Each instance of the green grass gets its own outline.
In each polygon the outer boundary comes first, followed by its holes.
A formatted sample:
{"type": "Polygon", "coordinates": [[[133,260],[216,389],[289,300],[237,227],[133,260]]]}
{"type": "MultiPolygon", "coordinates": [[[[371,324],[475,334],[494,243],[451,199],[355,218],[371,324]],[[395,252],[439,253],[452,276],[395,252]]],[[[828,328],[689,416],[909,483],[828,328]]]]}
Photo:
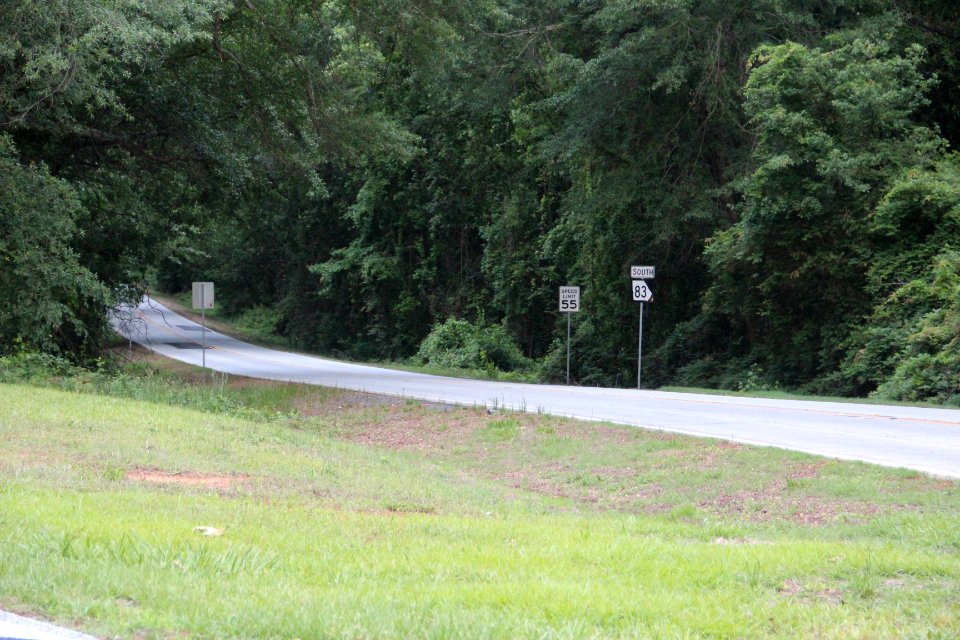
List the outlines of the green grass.
{"type": "Polygon", "coordinates": [[[550,417],[446,408],[291,385],[225,379],[211,387],[177,364],[172,371],[136,370],[125,383],[58,381],[88,392],[0,384],[0,607],[40,615],[107,637],[338,637],[951,638],[960,636],[960,487],[913,472],[550,417]],[[223,536],[206,538],[193,530],[200,525],[221,528],[223,536]]]}
{"type": "MultiPolygon", "coordinates": [[[[226,374],[204,371],[199,368],[154,356],[138,350],[134,357],[140,359],[124,363],[121,372],[106,370],[87,370],[73,367],[64,361],[57,362],[58,369],[52,373],[47,359],[35,356],[0,358],[0,383],[25,383],[64,390],[154,402],[218,413],[242,416],[257,419],[272,419],[282,417],[281,413],[289,409],[291,401],[301,392],[298,386],[259,381],[249,385],[226,374]]],[[[314,388],[313,394],[331,398],[336,392],[329,389],[314,388]]]]}

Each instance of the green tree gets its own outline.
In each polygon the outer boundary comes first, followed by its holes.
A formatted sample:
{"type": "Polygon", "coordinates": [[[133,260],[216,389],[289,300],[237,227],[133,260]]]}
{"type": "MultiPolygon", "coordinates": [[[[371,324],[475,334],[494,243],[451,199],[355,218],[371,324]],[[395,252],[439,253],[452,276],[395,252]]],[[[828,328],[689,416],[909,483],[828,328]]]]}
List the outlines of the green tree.
{"type": "Polygon", "coordinates": [[[38,350],[89,358],[97,355],[99,330],[105,322],[104,309],[111,297],[93,273],[80,264],[77,253],[71,248],[77,234],[76,220],[82,211],[77,193],[65,182],[52,177],[43,165],[22,166],[16,159],[16,149],[8,136],[0,134],[0,297],[4,302],[0,307],[0,354],[23,350],[38,350]]]}
{"type": "Polygon", "coordinates": [[[953,154],[930,169],[909,171],[882,199],[869,223],[877,250],[868,275],[868,290],[874,294],[876,302],[869,316],[844,344],[847,354],[837,378],[861,395],[878,389],[881,396],[907,400],[935,399],[940,401],[959,400],[957,385],[960,381],[960,286],[957,247],[960,236],[960,159],[953,154]]]}
{"type": "MultiPolygon", "coordinates": [[[[559,164],[570,185],[563,195],[560,220],[550,232],[554,263],[560,274],[585,286],[580,353],[589,353],[593,371],[583,381],[610,384],[619,371],[629,379],[635,371],[635,330],[638,308],[629,299],[627,273],[631,264],[654,264],[659,268],[647,331],[654,348],[650,380],[654,383],[667,381],[677,364],[666,339],[677,324],[696,315],[709,277],[701,257],[705,238],[737,220],[738,193],[729,184],[742,172],[752,150],[753,134],[747,127],[741,97],[748,55],[758,44],[790,38],[818,40],[823,30],[856,18],[854,10],[870,13],[877,3],[812,3],[770,0],[736,2],[609,2],[582,4],[570,10],[555,38],[545,79],[550,93],[525,111],[529,143],[545,161],[559,164]]],[[[688,337],[673,340],[673,344],[687,343],[688,337]]]]}
{"type": "Polygon", "coordinates": [[[752,70],[745,92],[745,107],[757,132],[753,171],[736,184],[744,200],[739,207],[741,218],[735,225],[713,237],[706,251],[715,281],[707,295],[706,311],[723,317],[734,334],[745,335],[749,359],[785,385],[798,385],[835,371],[843,355],[842,344],[874,303],[868,287],[868,273],[877,256],[870,234],[871,218],[882,197],[903,174],[916,167],[929,167],[942,152],[943,143],[934,130],[912,119],[933,82],[919,71],[923,53],[918,46],[897,52],[881,34],[897,24],[885,19],[866,28],[830,35],[819,48],[810,48],[794,43],[759,48],[751,59],[752,70]]]}
{"type": "MultiPolygon", "coordinates": [[[[147,270],[161,256],[171,265],[187,265],[198,256],[200,234],[218,233],[221,224],[249,203],[266,201],[260,189],[274,183],[314,198],[326,190],[321,173],[328,168],[361,164],[371,157],[402,157],[410,155],[413,138],[365,95],[385,61],[369,34],[382,32],[384,3],[324,3],[259,0],[126,0],[114,3],[29,0],[0,6],[0,132],[7,132],[23,167],[45,166],[50,175],[71,186],[79,205],[72,217],[78,232],[64,238],[82,266],[112,291],[103,309],[142,288],[147,270]]],[[[89,332],[102,332],[102,321],[89,325],[89,332]]],[[[405,3],[389,4],[394,14],[405,3]]]]}

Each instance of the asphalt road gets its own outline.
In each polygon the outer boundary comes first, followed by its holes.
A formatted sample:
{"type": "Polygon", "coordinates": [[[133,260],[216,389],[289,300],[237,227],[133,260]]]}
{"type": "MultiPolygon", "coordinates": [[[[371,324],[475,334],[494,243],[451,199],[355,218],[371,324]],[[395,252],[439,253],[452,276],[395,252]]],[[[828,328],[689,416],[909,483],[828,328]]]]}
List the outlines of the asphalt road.
{"type": "Polygon", "coordinates": [[[97,640],[92,636],[84,634],[36,620],[24,617],[0,610],[0,640],[97,640]]]}
{"type": "MultiPolygon", "coordinates": [[[[960,478],[960,410],[767,399],[569,386],[506,383],[441,377],[366,366],[263,348],[208,330],[206,334],[206,366],[221,373],[304,383],[462,405],[515,410],[606,421],[652,429],[807,452],[831,457],[913,469],[940,476],[960,478]]],[[[121,309],[112,321],[121,334],[162,355],[195,365],[201,364],[203,332],[198,324],[149,299],[134,309],[121,309]]]]}

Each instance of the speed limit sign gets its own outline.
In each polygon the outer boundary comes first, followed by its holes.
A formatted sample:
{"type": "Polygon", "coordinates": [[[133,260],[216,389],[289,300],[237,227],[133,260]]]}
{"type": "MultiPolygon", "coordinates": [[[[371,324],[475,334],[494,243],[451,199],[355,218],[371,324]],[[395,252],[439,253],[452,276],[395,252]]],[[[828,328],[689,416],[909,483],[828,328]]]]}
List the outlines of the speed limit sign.
{"type": "Polygon", "coordinates": [[[644,280],[634,280],[632,283],[632,293],[634,301],[645,302],[652,301],[653,293],[644,280]]]}
{"type": "Polygon", "coordinates": [[[574,313],[580,311],[580,286],[564,286],[559,288],[559,311],[566,313],[574,313]]]}
{"type": "Polygon", "coordinates": [[[570,384],[571,332],[571,315],[580,311],[580,286],[561,286],[559,289],[559,312],[567,314],[567,350],[566,373],[566,381],[568,385],[570,384]]]}

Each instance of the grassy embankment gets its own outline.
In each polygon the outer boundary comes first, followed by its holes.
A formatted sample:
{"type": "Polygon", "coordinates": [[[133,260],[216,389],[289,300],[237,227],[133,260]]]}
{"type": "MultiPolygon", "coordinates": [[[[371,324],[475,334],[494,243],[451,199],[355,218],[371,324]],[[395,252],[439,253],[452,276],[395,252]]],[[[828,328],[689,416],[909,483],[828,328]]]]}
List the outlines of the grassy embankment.
{"type": "Polygon", "coordinates": [[[291,385],[222,379],[213,388],[200,386],[196,370],[177,364],[172,374],[141,367],[138,376],[71,378],[52,383],[91,393],[0,384],[0,607],[46,616],[103,636],[142,637],[568,637],[853,638],[960,637],[960,489],[957,483],[900,471],[776,451],[533,415],[489,414],[291,385]],[[224,535],[204,538],[194,527],[216,526],[224,535]]]}

